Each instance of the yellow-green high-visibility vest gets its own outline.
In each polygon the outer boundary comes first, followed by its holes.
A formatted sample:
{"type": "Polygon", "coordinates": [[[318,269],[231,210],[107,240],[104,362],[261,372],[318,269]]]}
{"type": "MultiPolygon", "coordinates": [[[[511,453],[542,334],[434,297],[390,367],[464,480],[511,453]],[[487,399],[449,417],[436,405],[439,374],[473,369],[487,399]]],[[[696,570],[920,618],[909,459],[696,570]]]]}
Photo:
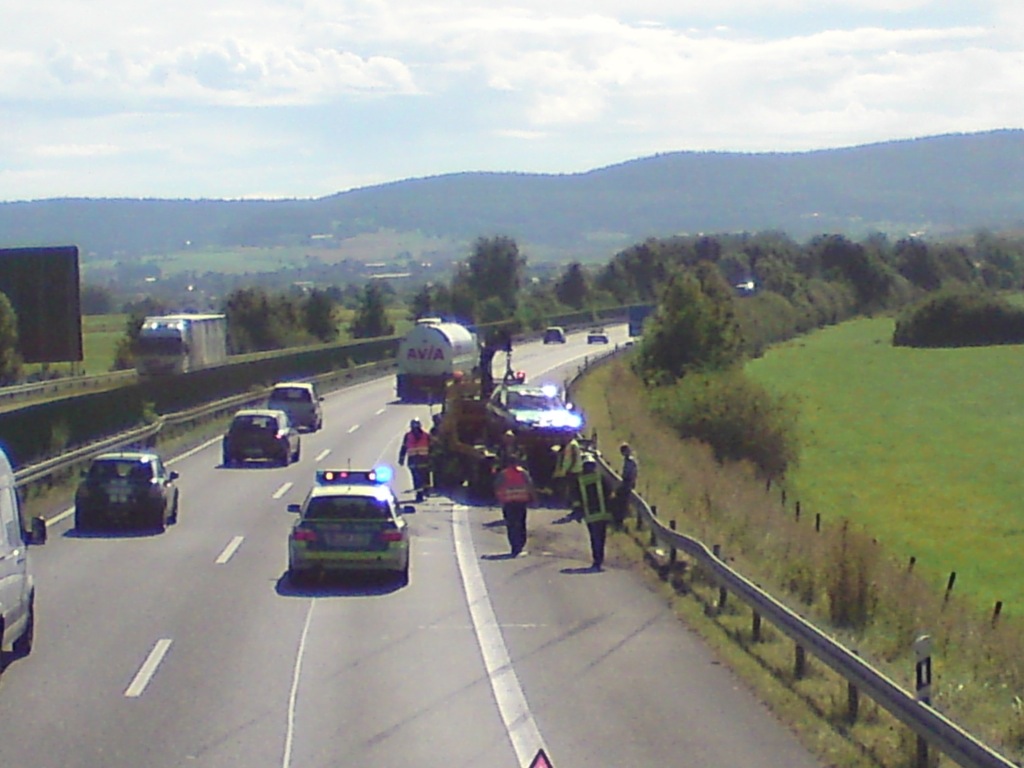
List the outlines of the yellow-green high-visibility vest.
{"type": "Polygon", "coordinates": [[[611,520],[611,516],[606,509],[606,502],[601,475],[595,472],[578,475],[578,479],[580,490],[580,497],[582,501],[582,511],[584,522],[589,523],[599,522],[603,520],[611,520]]]}

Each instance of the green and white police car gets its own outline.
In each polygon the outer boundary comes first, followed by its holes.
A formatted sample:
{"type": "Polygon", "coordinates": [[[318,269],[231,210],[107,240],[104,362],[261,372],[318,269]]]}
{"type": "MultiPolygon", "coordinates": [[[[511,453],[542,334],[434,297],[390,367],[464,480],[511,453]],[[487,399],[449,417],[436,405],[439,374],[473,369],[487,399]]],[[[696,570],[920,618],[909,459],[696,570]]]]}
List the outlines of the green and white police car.
{"type": "Polygon", "coordinates": [[[401,507],[389,484],[392,473],[388,466],[370,470],[317,470],[315,483],[302,504],[290,504],[288,510],[300,514],[289,535],[288,556],[288,575],[293,582],[300,582],[314,575],[362,571],[393,572],[404,582],[408,581],[410,552],[409,527],[402,514],[414,511],[412,506],[401,507]]]}

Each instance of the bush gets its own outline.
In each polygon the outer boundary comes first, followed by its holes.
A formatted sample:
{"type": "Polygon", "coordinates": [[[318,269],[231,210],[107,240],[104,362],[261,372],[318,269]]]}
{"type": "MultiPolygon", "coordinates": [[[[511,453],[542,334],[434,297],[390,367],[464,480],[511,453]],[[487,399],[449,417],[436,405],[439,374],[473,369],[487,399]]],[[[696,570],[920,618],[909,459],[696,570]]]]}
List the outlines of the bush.
{"type": "Polygon", "coordinates": [[[980,346],[996,344],[1014,344],[1024,342],[1024,311],[1017,309],[998,296],[978,289],[959,289],[934,295],[915,305],[897,319],[893,337],[893,346],[930,347],[949,347],[980,346]]]}
{"type": "Polygon", "coordinates": [[[795,464],[798,458],[797,409],[790,399],[773,395],[765,388],[746,377],[741,369],[736,368],[721,372],[687,375],[674,385],[650,390],[653,408],[683,437],[699,440],[709,445],[718,461],[750,461],[762,476],[776,478],[784,475],[788,467],[795,464]]]}

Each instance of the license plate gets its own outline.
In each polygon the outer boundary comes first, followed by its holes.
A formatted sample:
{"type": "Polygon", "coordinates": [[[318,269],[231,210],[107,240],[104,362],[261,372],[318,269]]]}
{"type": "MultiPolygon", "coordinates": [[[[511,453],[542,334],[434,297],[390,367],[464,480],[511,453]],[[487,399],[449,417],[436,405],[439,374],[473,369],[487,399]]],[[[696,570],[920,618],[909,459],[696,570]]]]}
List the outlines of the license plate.
{"type": "Polygon", "coordinates": [[[109,501],[114,504],[123,504],[129,501],[130,495],[130,489],[126,480],[116,480],[111,483],[108,489],[108,493],[109,501]]]}
{"type": "Polygon", "coordinates": [[[325,541],[329,546],[343,548],[358,548],[368,546],[370,539],[370,535],[365,533],[351,533],[333,532],[325,535],[325,541]]]}

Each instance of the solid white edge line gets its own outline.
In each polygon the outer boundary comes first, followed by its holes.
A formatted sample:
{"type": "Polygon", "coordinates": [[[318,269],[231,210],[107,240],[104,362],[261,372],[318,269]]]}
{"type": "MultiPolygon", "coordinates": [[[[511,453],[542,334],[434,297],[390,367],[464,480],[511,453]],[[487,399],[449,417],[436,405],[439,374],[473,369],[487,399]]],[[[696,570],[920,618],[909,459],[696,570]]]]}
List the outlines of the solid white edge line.
{"type": "Polygon", "coordinates": [[[293,487],[294,483],[289,481],[282,484],[272,496],[272,498],[276,500],[282,497],[293,487]]]}
{"type": "Polygon", "coordinates": [[[319,462],[326,458],[331,452],[331,448],[326,448],[318,454],[315,458],[314,462],[319,462]]]}
{"type": "Polygon", "coordinates": [[[133,699],[141,696],[163,659],[172,644],[172,640],[168,638],[158,640],[123,695],[133,699]]]}
{"type": "Polygon", "coordinates": [[[306,617],[299,641],[289,697],[287,715],[287,723],[282,764],[282,768],[290,768],[291,763],[295,724],[295,713],[299,685],[303,660],[314,608],[316,604],[316,600],[310,599],[306,617]]]}
{"type": "Polygon", "coordinates": [[[215,561],[215,563],[220,565],[225,564],[229,561],[238,549],[244,540],[244,536],[239,535],[234,537],[227,545],[215,561]]]}
{"type": "Polygon", "coordinates": [[[455,504],[454,508],[453,529],[457,558],[473,626],[481,651],[484,663],[501,716],[520,765],[527,765],[544,745],[541,735],[530,711],[523,691],[514,669],[483,580],[472,539],[466,505],[455,504]]]}

